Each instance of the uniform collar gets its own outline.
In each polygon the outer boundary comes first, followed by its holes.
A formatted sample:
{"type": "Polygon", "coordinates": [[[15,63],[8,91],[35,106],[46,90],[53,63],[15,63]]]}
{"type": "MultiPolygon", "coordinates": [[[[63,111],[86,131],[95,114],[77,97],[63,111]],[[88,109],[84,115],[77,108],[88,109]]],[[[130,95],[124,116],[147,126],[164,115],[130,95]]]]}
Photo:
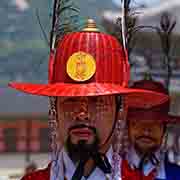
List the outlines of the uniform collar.
{"type": "MultiPolygon", "coordinates": [[[[134,169],[136,167],[138,167],[140,160],[140,158],[133,147],[132,146],[127,154],[127,157],[126,158],[131,168],[134,169]]],[[[160,164],[158,168],[157,171],[158,171],[156,177],[156,178],[161,179],[166,179],[165,167],[164,158],[165,160],[164,156],[163,159],[160,154],[160,151],[157,151],[155,154],[158,159],[160,160],[160,164]]],[[[146,177],[150,172],[152,172],[152,170],[156,168],[158,167],[156,167],[149,161],[144,167],[143,172],[146,177]]]]}
{"type": "MultiPolygon", "coordinates": [[[[65,176],[66,176],[68,180],[71,179],[75,171],[76,167],[76,166],[73,162],[68,155],[68,154],[64,148],[63,148],[62,152],[63,154],[63,158],[65,170],[65,176]]],[[[104,173],[98,168],[96,167],[92,173],[89,177],[88,180],[94,180],[95,176],[96,178],[99,177],[98,179],[105,177],[104,173]]],[[[110,147],[106,154],[107,157],[111,165],[112,165],[112,156],[113,152],[112,147],[110,147]]]]}
{"type": "MultiPolygon", "coordinates": [[[[75,171],[76,167],[76,166],[70,158],[65,148],[62,148],[61,152],[59,154],[58,162],[58,166],[61,170],[58,173],[58,177],[65,177],[69,180],[71,179],[75,171]]],[[[109,176],[109,180],[110,178],[111,180],[110,175],[105,175],[97,166],[88,178],[88,180],[92,180],[97,179],[106,180],[109,176]]],[[[113,151],[112,147],[110,147],[106,154],[107,157],[111,165],[113,164],[113,151]]],[[[55,180],[52,170],[53,166],[51,168],[51,180],[55,180]]],[[[120,177],[115,180],[119,180],[120,177]]],[[[120,168],[119,169],[120,171],[120,168]]]]}

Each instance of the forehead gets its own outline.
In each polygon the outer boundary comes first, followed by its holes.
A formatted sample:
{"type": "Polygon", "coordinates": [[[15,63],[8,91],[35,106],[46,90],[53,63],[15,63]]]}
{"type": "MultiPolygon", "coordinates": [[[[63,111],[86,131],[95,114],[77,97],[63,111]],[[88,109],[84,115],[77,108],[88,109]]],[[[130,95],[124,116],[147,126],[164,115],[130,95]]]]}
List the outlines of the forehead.
{"type": "Polygon", "coordinates": [[[84,102],[88,103],[93,102],[97,102],[101,101],[102,103],[105,102],[103,103],[108,102],[113,102],[115,100],[115,96],[111,95],[106,95],[108,96],[97,96],[83,97],[85,96],[81,97],[83,96],[77,97],[59,97],[57,98],[59,103],[68,102],[73,102],[71,103],[76,102],[84,102]]]}
{"type": "Polygon", "coordinates": [[[133,119],[128,120],[130,124],[133,124],[141,126],[141,125],[145,125],[149,127],[149,126],[153,127],[151,126],[161,126],[162,125],[163,127],[163,123],[162,122],[157,120],[158,119],[148,119],[150,118],[144,119],[145,118],[141,119],[131,118],[133,119]]]}
{"type": "Polygon", "coordinates": [[[157,111],[150,109],[143,110],[143,109],[138,110],[137,108],[137,110],[129,109],[128,112],[127,117],[128,121],[133,121],[135,124],[135,120],[136,121],[140,123],[155,124],[163,124],[163,121],[164,123],[166,119],[166,115],[165,113],[161,111],[157,111]]]}

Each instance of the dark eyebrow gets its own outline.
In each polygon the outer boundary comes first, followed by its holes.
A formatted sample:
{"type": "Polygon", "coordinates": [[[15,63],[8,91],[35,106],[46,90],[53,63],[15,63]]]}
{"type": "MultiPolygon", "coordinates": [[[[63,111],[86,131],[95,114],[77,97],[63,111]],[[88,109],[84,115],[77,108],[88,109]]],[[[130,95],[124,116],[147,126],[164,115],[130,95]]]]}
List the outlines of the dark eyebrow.
{"type": "Polygon", "coordinates": [[[93,96],[89,99],[92,101],[96,102],[98,99],[98,97],[97,96],[93,96]]]}
{"type": "Polygon", "coordinates": [[[62,103],[69,102],[76,102],[77,100],[77,98],[68,97],[61,101],[62,103]]]}

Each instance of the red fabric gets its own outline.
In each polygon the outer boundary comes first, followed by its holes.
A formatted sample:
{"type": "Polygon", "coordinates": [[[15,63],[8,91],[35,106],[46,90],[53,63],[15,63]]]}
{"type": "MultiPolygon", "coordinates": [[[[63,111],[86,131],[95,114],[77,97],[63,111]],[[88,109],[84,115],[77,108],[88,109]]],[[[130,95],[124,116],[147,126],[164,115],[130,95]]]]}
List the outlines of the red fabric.
{"type": "Polygon", "coordinates": [[[142,80],[134,82],[133,86],[132,87],[132,88],[136,88],[150,90],[165,94],[168,94],[168,92],[166,88],[164,87],[162,83],[156,81],[150,80],[142,80]]]}
{"type": "MultiPolygon", "coordinates": [[[[155,92],[160,93],[167,95],[168,95],[168,91],[167,90],[163,85],[162,83],[156,81],[150,80],[142,80],[134,82],[133,86],[130,87],[134,89],[150,90],[155,92]]],[[[152,111],[161,111],[163,114],[164,112],[168,113],[170,104],[170,99],[168,99],[165,103],[161,103],[161,104],[155,107],[153,107],[152,111]]],[[[129,108],[135,109],[136,111],[136,108],[149,109],[149,107],[143,106],[136,104],[132,105],[130,104],[129,108]]]]}
{"type": "Polygon", "coordinates": [[[49,58],[49,62],[48,71],[48,80],[50,84],[53,78],[53,71],[54,63],[55,59],[54,58],[55,54],[53,50],[51,50],[49,58]]]}
{"type": "Polygon", "coordinates": [[[123,160],[122,163],[122,167],[121,165],[122,169],[121,168],[122,176],[122,180],[154,180],[155,178],[155,171],[153,171],[147,176],[143,175],[139,170],[132,170],[128,164],[127,160],[123,160]]]}
{"type": "Polygon", "coordinates": [[[124,53],[122,46],[113,36],[100,32],[74,32],[65,35],[57,44],[55,52],[50,52],[49,65],[49,83],[47,84],[16,83],[10,83],[9,86],[18,90],[28,93],[37,95],[48,96],[97,96],[101,95],[122,94],[130,94],[130,99],[126,101],[134,104],[148,104],[148,106],[156,105],[161,103],[166,99],[167,101],[167,96],[163,96],[162,94],[155,93],[142,90],[128,88],[128,84],[130,73],[130,69],[128,59],[127,52],[124,53]],[[70,57],[75,53],[80,51],[87,53],[94,57],[96,64],[96,71],[94,75],[89,80],[80,83],[75,81],[70,78],[66,71],[67,62],[70,57]]]}
{"type": "Polygon", "coordinates": [[[39,170],[29,174],[25,175],[21,180],[50,180],[50,163],[46,169],[39,170]]]}
{"type": "MultiPolygon", "coordinates": [[[[128,105],[128,111],[127,115],[128,119],[132,119],[145,120],[150,120],[154,119],[158,121],[160,121],[164,123],[175,123],[180,122],[180,117],[171,115],[169,113],[170,101],[170,97],[168,100],[163,102],[156,106],[150,107],[147,106],[137,102],[136,105],[134,102],[134,104],[129,102],[128,105]]],[[[168,95],[168,91],[167,90],[163,85],[162,83],[156,81],[150,80],[139,80],[141,81],[136,81],[131,88],[138,88],[144,90],[150,90],[155,92],[162,93],[168,95]]],[[[129,99],[129,101],[132,101],[132,99],[129,99]]]]}
{"type": "MultiPolygon", "coordinates": [[[[127,161],[123,159],[121,167],[122,169],[121,168],[122,176],[122,180],[154,180],[155,178],[155,171],[153,171],[147,176],[143,176],[141,172],[137,170],[132,170],[129,166],[127,161]]],[[[50,163],[47,168],[42,170],[39,170],[24,176],[21,180],[50,180],[50,163]]]]}
{"type": "Polygon", "coordinates": [[[150,108],[149,110],[143,109],[145,110],[141,109],[137,110],[139,109],[134,110],[136,109],[129,109],[131,108],[128,109],[127,118],[128,120],[135,119],[139,121],[144,120],[142,121],[147,120],[156,120],[162,123],[168,123],[173,124],[178,123],[179,125],[180,121],[180,116],[177,116],[168,114],[168,111],[152,111],[154,110],[150,108]]]}
{"type": "Polygon", "coordinates": [[[56,50],[54,69],[52,82],[57,83],[77,83],[68,76],[66,69],[67,62],[70,56],[75,53],[81,51],[89,54],[95,58],[96,64],[96,72],[94,76],[89,80],[84,83],[96,82],[102,83],[123,84],[126,86],[128,85],[129,77],[129,65],[128,61],[125,57],[125,54],[123,53],[123,49],[121,45],[113,36],[100,32],[73,32],[75,33],[70,33],[64,36],[62,40],[58,42],[56,50]]]}
{"type": "Polygon", "coordinates": [[[163,123],[163,122],[165,123],[169,122],[170,118],[167,116],[167,112],[156,111],[150,110],[152,109],[148,110],[134,110],[134,109],[132,110],[130,109],[128,110],[127,119],[130,120],[134,119],[139,121],[143,120],[141,121],[148,120],[156,120],[163,123]]]}
{"type": "Polygon", "coordinates": [[[126,95],[126,102],[127,106],[137,104],[142,106],[144,105],[150,108],[150,107],[161,104],[168,100],[168,96],[165,96],[159,93],[155,93],[151,91],[141,90],[126,88],[125,88],[118,84],[102,83],[98,83],[80,84],[82,85],[76,84],[71,84],[57,83],[46,85],[42,84],[20,83],[10,83],[9,86],[18,90],[20,90],[24,92],[36,95],[49,96],[73,96],[71,97],[80,96],[90,96],[111,95],[115,94],[114,95],[118,94],[126,95]]]}

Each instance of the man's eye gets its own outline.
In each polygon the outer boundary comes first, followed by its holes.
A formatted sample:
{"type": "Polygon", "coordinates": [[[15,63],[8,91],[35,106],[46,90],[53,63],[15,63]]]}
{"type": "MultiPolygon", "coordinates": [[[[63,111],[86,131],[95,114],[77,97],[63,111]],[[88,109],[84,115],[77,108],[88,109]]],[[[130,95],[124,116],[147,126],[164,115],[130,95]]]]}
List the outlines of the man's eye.
{"type": "Polygon", "coordinates": [[[99,101],[95,104],[98,106],[105,106],[106,104],[105,105],[104,101],[99,101]]]}
{"type": "Polygon", "coordinates": [[[74,102],[75,103],[71,102],[67,102],[63,103],[63,108],[66,109],[71,109],[77,107],[77,104],[74,102]]]}
{"type": "Polygon", "coordinates": [[[131,123],[133,127],[137,127],[138,125],[138,123],[134,122],[131,123]]]}
{"type": "Polygon", "coordinates": [[[64,103],[70,103],[77,102],[79,100],[76,98],[69,98],[71,97],[65,99],[61,102],[64,103]]]}

